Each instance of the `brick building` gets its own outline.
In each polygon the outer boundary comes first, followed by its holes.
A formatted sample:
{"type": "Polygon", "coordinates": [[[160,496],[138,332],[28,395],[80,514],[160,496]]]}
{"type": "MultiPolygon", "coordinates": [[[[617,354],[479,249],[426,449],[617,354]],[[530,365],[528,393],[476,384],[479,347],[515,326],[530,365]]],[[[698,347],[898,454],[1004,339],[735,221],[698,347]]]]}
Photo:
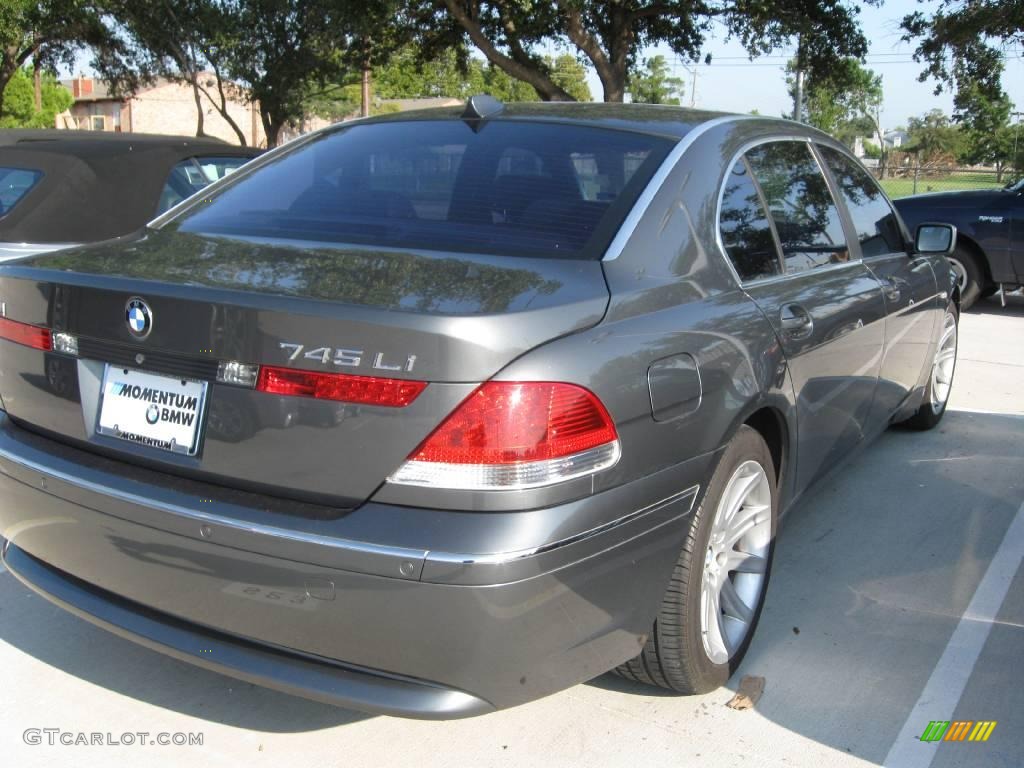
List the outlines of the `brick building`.
{"type": "MultiPolygon", "coordinates": [[[[75,101],[68,111],[57,117],[57,129],[69,129],[171,134],[195,136],[197,124],[197,107],[193,90],[190,86],[162,79],[129,97],[116,96],[110,93],[105,83],[84,75],[62,82],[72,93],[75,101]]],[[[257,106],[237,98],[229,100],[228,112],[246,137],[246,145],[264,147],[266,142],[257,106]]],[[[205,94],[200,99],[204,110],[204,133],[234,144],[239,144],[237,135],[205,94]]],[[[211,73],[207,86],[213,94],[215,86],[211,73]]]]}

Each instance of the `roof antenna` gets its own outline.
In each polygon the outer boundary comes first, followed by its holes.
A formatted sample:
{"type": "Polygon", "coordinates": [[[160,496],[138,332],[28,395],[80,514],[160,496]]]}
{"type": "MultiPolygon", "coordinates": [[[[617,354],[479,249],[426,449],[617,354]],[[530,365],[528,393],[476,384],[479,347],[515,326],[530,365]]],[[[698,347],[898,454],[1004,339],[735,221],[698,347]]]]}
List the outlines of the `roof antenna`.
{"type": "Polygon", "coordinates": [[[505,105],[500,101],[486,94],[478,94],[470,97],[460,118],[465,122],[475,131],[479,130],[482,121],[503,111],[505,105]]]}

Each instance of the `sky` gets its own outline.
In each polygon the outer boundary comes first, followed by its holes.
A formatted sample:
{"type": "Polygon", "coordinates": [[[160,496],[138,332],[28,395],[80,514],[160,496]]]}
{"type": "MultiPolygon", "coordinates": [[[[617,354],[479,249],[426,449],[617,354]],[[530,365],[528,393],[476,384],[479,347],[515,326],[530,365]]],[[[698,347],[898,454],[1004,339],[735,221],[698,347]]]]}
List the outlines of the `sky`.
{"type": "MultiPolygon", "coordinates": [[[[900,42],[899,22],[907,14],[919,9],[927,13],[939,5],[936,1],[887,0],[880,8],[862,4],[860,20],[869,44],[866,66],[882,76],[884,93],[882,124],[885,130],[906,125],[907,118],[938,108],[948,114],[952,114],[952,96],[947,92],[934,95],[935,81],[917,82],[923,66],[912,59],[914,44],[900,42]]],[[[786,89],[784,67],[794,50],[777,51],[774,55],[749,61],[741,45],[719,39],[707,41],[706,51],[712,53],[712,65],[697,65],[696,107],[733,112],[749,112],[756,109],[762,114],[775,116],[792,113],[793,105],[786,89]]],[[[1008,55],[1002,80],[1005,89],[1018,110],[1024,110],[1024,61],[1019,50],[1008,55]]],[[[662,53],[675,69],[675,75],[686,80],[686,91],[682,103],[689,106],[693,70],[687,71],[668,48],[660,47],[646,51],[645,56],[662,53]]],[[[589,82],[594,97],[599,99],[602,89],[596,75],[591,74],[589,82]]]]}

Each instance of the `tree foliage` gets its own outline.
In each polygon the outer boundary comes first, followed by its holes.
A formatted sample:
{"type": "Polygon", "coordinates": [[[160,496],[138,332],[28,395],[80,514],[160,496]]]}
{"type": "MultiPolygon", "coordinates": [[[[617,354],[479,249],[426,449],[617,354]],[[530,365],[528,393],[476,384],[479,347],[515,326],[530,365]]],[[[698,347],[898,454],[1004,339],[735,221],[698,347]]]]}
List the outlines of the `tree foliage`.
{"type": "Polygon", "coordinates": [[[560,86],[541,52],[546,44],[568,45],[592,65],[602,84],[604,101],[623,101],[629,72],[636,67],[639,50],[662,43],[678,55],[691,60],[700,59],[711,26],[723,28],[729,36],[737,38],[752,56],[770,52],[798,38],[802,41],[800,57],[805,66],[823,67],[843,56],[862,57],[868,46],[857,21],[858,5],[837,0],[712,0],[698,3],[687,0],[564,0],[540,3],[517,0],[413,0],[425,44],[435,48],[470,41],[497,67],[532,86],[543,100],[570,100],[573,96],[560,86]]]}
{"type": "Polygon", "coordinates": [[[683,79],[673,76],[664,55],[657,55],[647,59],[643,67],[636,67],[630,73],[628,85],[634,103],[679,105],[685,86],[683,79]]]}
{"type": "Polygon", "coordinates": [[[930,77],[938,80],[937,93],[945,86],[960,90],[961,84],[969,84],[985,93],[990,100],[997,100],[1003,96],[1001,80],[1003,51],[1009,48],[1019,48],[1024,42],[1024,0],[942,0],[932,16],[920,11],[906,15],[902,21],[904,40],[918,42],[914,57],[926,65],[918,80],[923,81],[930,77]]]}
{"type": "Polygon", "coordinates": [[[0,0],[0,115],[5,113],[3,99],[8,83],[22,67],[29,63],[36,63],[43,69],[53,70],[58,64],[73,65],[75,53],[85,45],[103,50],[113,44],[108,29],[102,22],[94,3],[84,0],[0,0]]]}
{"type": "Polygon", "coordinates": [[[965,148],[964,135],[950,118],[939,109],[933,109],[923,115],[909,119],[907,129],[909,141],[903,150],[916,155],[918,163],[922,166],[954,165],[961,156],[965,148]]]}
{"type": "Polygon", "coordinates": [[[73,104],[73,98],[69,90],[59,83],[51,73],[45,72],[41,73],[41,110],[36,110],[34,82],[32,70],[20,67],[8,81],[3,95],[4,113],[0,120],[0,128],[54,128],[56,116],[68,109],[73,104]]]}
{"type": "MultiPolygon", "coordinates": [[[[538,97],[534,89],[522,81],[513,78],[494,65],[451,48],[442,50],[434,57],[424,61],[415,46],[405,46],[394,54],[386,63],[374,69],[373,76],[374,90],[377,97],[383,99],[430,98],[442,97],[464,99],[474,94],[486,93],[506,102],[536,101],[538,97]]],[[[556,58],[548,57],[546,63],[561,86],[578,101],[590,101],[591,97],[584,68],[572,55],[564,54],[556,58]]]]}

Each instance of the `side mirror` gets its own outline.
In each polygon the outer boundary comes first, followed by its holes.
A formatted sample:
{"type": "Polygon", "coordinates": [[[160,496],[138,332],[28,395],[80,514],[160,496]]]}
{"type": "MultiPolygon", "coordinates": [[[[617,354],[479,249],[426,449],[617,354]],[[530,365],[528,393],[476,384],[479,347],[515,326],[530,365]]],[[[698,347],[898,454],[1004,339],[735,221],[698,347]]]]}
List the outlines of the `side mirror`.
{"type": "Polygon", "coordinates": [[[917,253],[924,254],[932,254],[948,256],[952,254],[955,249],[957,236],[957,230],[954,225],[943,223],[923,223],[916,228],[914,248],[917,253]]]}

